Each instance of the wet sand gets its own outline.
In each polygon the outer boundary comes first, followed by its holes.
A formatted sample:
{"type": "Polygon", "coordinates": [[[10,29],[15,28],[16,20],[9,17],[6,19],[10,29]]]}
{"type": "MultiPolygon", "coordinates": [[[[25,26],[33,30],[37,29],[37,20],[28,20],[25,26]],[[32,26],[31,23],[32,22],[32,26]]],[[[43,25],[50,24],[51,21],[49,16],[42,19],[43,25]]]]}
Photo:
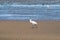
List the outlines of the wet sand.
{"type": "Polygon", "coordinates": [[[27,21],[0,21],[0,40],[60,40],[60,21],[37,21],[38,23],[38,28],[32,28],[32,25],[27,21]]]}

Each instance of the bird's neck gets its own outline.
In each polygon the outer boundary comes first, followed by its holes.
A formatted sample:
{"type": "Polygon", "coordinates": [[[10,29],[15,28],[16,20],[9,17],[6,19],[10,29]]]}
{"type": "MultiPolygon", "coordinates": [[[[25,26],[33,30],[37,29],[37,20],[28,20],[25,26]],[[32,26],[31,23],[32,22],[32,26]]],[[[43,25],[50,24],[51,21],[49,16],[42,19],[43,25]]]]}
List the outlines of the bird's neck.
{"type": "Polygon", "coordinates": [[[30,22],[32,21],[31,19],[30,22]]]}

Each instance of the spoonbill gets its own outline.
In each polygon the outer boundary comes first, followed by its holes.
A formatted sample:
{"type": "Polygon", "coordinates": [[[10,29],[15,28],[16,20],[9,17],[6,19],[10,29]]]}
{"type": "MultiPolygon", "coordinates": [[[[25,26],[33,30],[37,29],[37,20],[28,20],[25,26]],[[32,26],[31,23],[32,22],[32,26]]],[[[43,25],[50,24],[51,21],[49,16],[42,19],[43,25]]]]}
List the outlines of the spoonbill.
{"type": "Polygon", "coordinates": [[[32,23],[32,28],[37,27],[35,28],[39,28],[37,26],[38,23],[37,22],[32,20],[31,18],[30,20],[31,25],[32,23]]]}

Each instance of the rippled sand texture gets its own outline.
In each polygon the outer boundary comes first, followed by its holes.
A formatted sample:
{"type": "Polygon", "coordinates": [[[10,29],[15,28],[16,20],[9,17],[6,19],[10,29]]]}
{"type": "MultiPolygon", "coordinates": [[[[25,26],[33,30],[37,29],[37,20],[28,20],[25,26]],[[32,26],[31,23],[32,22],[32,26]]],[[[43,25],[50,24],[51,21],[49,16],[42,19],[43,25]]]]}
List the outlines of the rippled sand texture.
{"type": "Polygon", "coordinates": [[[60,40],[60,22],[58,21],[38,21],[38,28],[32,28],[32,25],[27,21],[0,21],[0,40],[60,40]]]}

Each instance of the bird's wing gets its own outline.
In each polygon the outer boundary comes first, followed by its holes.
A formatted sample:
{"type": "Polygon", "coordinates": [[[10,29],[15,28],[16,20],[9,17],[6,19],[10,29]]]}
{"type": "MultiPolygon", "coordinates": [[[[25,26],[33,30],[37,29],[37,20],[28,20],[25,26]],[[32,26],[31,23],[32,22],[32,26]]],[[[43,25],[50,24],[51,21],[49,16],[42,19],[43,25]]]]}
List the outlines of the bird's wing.
{"type": "Polygon", "coordinates": [[[33,21],[34,24],[37,24],[37,22],[33,21]]]}

